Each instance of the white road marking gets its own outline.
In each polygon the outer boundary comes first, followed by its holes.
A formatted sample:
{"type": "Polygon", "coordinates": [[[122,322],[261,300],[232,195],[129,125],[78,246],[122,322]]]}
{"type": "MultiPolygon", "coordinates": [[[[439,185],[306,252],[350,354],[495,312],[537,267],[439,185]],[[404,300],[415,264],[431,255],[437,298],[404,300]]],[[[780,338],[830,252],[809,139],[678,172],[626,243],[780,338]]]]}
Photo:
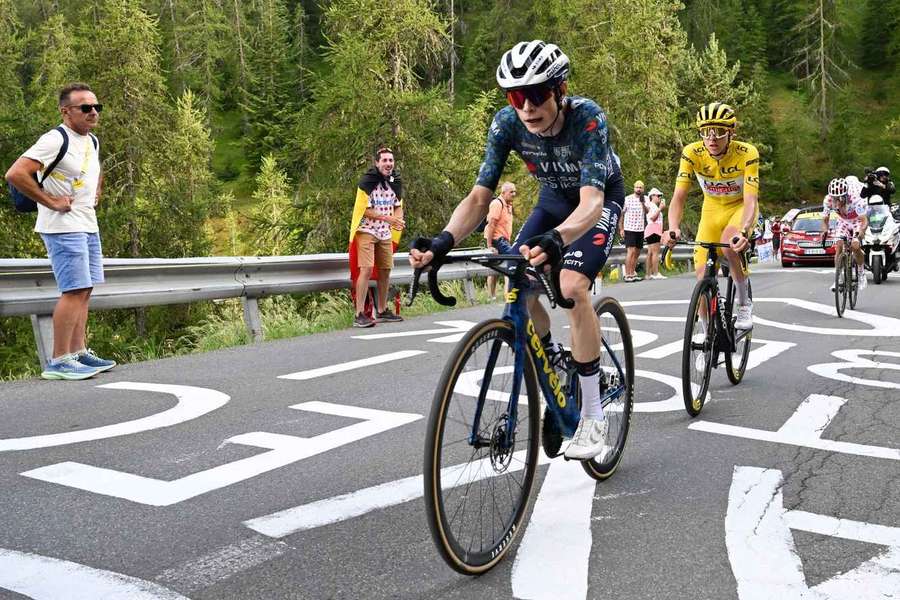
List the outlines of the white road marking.
{"type": "MultiPolygon", "coordinates": [[[[762,344],[761,348],[752,348],[748,360],[747,370],[750,370],[777,356],[788,349],[796,345],[796,343],[765,340],[756,338],[752,338],[751,343],[756,344],[762,344]]],[[[681,339],[653,348],[637,355],[637,358],[660,359],[682,352],[684,342],[681,339]]]]}
{"type": "Polygon", "coordinates": [[[255,536],[217,549],[177,567],[163,571],[155,579],[160,582],[188,591],[195,591],[232,577],[236,574],[253,568],[267,561],[282,555],[292,549],[289,545],[279,541],[273,541],[263,537],[255,536]]]}
{"type": "Polygon", "coordinates": [[[849,349],[832,352],[833,356],[842,359],[847,362],[823,363],[807,366],[807,370],[823,377],[856,384],[889,389],[900,389],[900,383],[885,381],[859,378],[843,374],[838,371],[852,368],[879,369],[900,371],[900,363],[884,362],[879,362],[863,358],[862,355],[883,356],[900,358],[900,353],[880,350],[869,350],[849,349]]]}
{"type": "Polygon", "coordinates": [[[26,477],[153,506],[169,506],[291,464],[298,461],[421,419],[422,415],[369,409],[314,401],[290,406],[294,409],[364,420],[358,423],[309,438],[263,432],[252,432],[230,438],[225,442],[263,448],[269,451],[170,481],[162,480],[75,462],[63,462],[20,473],[26,477]]]}
{"type": "MultiPolygon", "coordinates": [[[[824,335],[846,336],[900,337],[900,319],[848,309],[844,314],[845,318],[871,325],[872,329],[855,329],[816,327],[784,323],[767,319],[754,314],[754,324],[774,327],[791,331],[824,335]]],[[[833,306],[796,298],[753,298],[754,303],[781,303],[833,317],[836,313],[833,306]]],[[[647,300],[620,302],[625,307],[688,304],[690,300],[647,300]]],[[[629,321],[637,321],[641,320],[667,322],[684,322],[687,317],[670,317],[633,314],[626,310],[629,321]]]]}
{"type": "Polygon", "coordinates": [[[444,325],[446,328],[396,332],[390,333],[368,334],[355,336],[351,336],[355,339],[372,340],[441,334],[445,334],[445,337],[441,337],[428,340],[429,341],[443,343],[455,343],[469,330],[478,323],[464,320],[452,320],[450,321],[440,321],[434,322],[438,325],[444,325]]]}
{"type": "MultiPolygon", "coordinates": [[[[754,315],[754,323],[797,332],[848,337],[856,336],[879,337],[900,337],[900,319],[876,314],[853,310],[846,310],[843,318],[853,320],[870,325],[872,329],[858,329],[813,327],[795,324],[790,324],[773,321],[754,315]]],[[[833,306],[796,298],[754,298],[754,303],[781,303],[830,316],[835,316],[836,312],[833,306]]]]}
{"type": "Polygon", "coordinates": [[[36,600],[95,600],[99,599],[146,600],[188,600],[185,597],[154,583],[113,572],[94,568],[81,564],[34,554],[0,548],[0,588],[21,594],[36,600]]]}
{"type": "Polygon", "coordinates": [[[847,401],[840,397],[812,394],[805,399],[791,417],[776,432],[770,431],[703,421],[689,424],[689,429],[722,435],[816,449],[847,454],[900,461],[900,449],[882,447],[821,439],[821,435],[847,401]]]}
{"type": "Polygon", "coordinates": [[[893,597],[900,586],[900,529],[806,512],[784,509],[782,491],[783,479],[780,470],[735,466],[725,522],[726,545],[732,570],[737,581],[739,600],[770,600],[774,598],[787,598],[803,600],[873,600],[893,597]],[[886,551],[855,568],[809,588],[806,583],[802,563],[795,548],[791,529],[839,538],[888,546],[886,551]]]}
{"type": "Polygon", "coordinates": [[[411,357],[426,353],[426,351],[416,350],[404,350],[395,352],[323,367],[278,376],[279,379],[306,380],[324,376],[348,371],[411,357]]]}
{"type": "MultiPolygon", "coordinates": [[[[264,516],[244,521],[244,525],[261,534],[274,538],[282,538],[295,533],[354,518],[368,513],[420,498],[424,495],[424,475],[417,475],[337,496],[286,509],[264,516]]],[[[496,475],[487,458],[479,465],[470,463],[442,468],[441,473],[442,482],[455,481],[460,473],[467,469],[475,474],[469,481],[473,482],[496,475]]],[[[524,450],[514,453],[512,462],[505,474],[523,469],[524,450]]],[[[551,460],[539,449],[538,454],[538,465],[546,464],[551,460]]]]}
{"type": "Polygon", "coordinates": [[[596,481],[586,476],[578,461],[559,461],[553,463],[549,468],[515,558],[512,570],[512,591],[515,598],[526,600],[557,600],[563,597],[574,600],[587,598],[588,568],[592,545],[591,517],[596,481]]]}
{"type": "Polygon", "coordinates": [[[178,401],[174,407],[153,415],[130,421],[90,429],[71,431],[63,433],[4,439],[0,440],[0,452],[52,447],[88,441],[93,441],[132,434],[171,426],[197,418],[221,407],[229,401],[229,396],[212,389],[190,386],[129,382],[119,382],[96,386],[102,389],[144,391],[175,395],[178,401]]]}

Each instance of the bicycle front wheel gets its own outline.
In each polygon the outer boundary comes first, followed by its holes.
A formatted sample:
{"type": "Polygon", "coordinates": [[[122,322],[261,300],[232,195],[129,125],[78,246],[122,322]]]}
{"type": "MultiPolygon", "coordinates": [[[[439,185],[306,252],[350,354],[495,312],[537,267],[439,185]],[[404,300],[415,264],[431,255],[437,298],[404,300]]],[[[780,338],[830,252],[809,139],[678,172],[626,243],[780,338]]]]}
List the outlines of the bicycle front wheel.
{"type": "Polygon", "coordinates": [[[600,320],[602,337],[601,370],[604,386],[602,408],[609,422],[608,440],[611,450],[607,452],[603,461],[595,459],[582,461],[582,465],[588,475],[598,480],[604,480],[614,473],[622,458],[629,431],[633,405],[635,368],[633,346],[629,325],[623,307],[614,298],[606,297],[595,301],[594,309],[600,320]]]}
{"type": "Polygon", "coordinates": [[[523,372],[515,373],[514,331],[511,323],[496,319],[482,322],[467,333],[454,350],[441,376],[428,421],[424,462],[424,495],[428,524],[439,552],[449,566],[460,573],[474,575],[486,572],[498,563],[510,549],[525,515],[537,464],[540,429],[540,400],[533,366],[526,352],[523,372]]]}
{"type": "Polygon", "coordinates": [[[849,304],[851,310],[855,309],[857,303],[859,287],[859,273],[855,259],[848,259],[848,265],[847,269],[849,276],[849,280],[851,284],[849,288],[849,304]]]}
{"type": "Polygon", "coordinates": [[[835,305],[838,317],[842,316],[846,306],[847,298],[847,289],[849,282],[846,277],[847,273],[846,264],[846,253],[842,253],[835,268],[835,284],[834,289],[835,301],[835,305]]]}
{"type": "MultiPolygon", "coordinates": [[[[728,282],[727,303],[731,316],[731,325],[735,340],[735,353],[725,352],[725,360],[726,372],[730,382],[735,385],[741,382],[747,366],[750,351],[752,336],[752,330],[737,330],[733,328],[734,315],[737,304],[736,295],[736,283],[729,277],[728,282]]],[[[748,279],[748,296],[752,301],[752,288],[748,279]]]]}
{"type": "Polygon", "coordinates": [[[694,287],[687,317],[682,356],[682,390],[685,408],[689,415],[693,417],[699,414],[706,400],[710,379],[717,333],[717,319],[712,316],[716,293],[714,285],[706,280],[702,280],[694,287]]]}

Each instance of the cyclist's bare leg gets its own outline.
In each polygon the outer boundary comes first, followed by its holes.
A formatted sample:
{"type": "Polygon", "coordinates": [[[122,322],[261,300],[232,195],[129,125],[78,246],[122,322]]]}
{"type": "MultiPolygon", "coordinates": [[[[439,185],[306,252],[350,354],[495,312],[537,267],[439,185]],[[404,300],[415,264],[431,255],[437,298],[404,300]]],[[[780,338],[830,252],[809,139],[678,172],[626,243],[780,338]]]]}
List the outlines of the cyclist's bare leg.
{"type": "Polygon", "coordinates": [[[839,266],[841,257],[844,251],[844,243],[842,239],[835,240],[835,250],[834,261],[836,269],[839,266]]]}
{"type": "Polygon", "coordinates": [[[864,262],[864,254],[861,248],[859,239],[854,237],[851,243],[851,248],[853,253],[855,257],[857,266],[863,266],[864,262]]]}
{"type": "Polygon", "coordinates": [[[563,268],[560,274],[560,286],[564,297],[569,298],[575,301],[575,306],[566,312],[570,323],[572,354],[574,360],[581,362],[587,362],[595,359],[600,356],[601,341],[600,324],[591,302],[590,291],[590,280],[581,273],[563,268]]]}
{"type": "MultiPolygon", "coordinates": [[[[729,249],[723,249],[724,256],[728,262],[732,279],[737,283],[744,281],[747,277],[743,270],[741,263],[739,254],[729,249]]],[[[725,228],[720,241],[723,243],[731,243],[731,239],[739,235],[738,230],[731,226],[725,228]]]]}
{"type": "Polygon", "coordinates": [[[537,333],[542,339],[550,330],[550,320],[549,315],[541,303],[539,295],[535,293],[528,295],[527,304],[530,316],[534,324],[537,333]]]}

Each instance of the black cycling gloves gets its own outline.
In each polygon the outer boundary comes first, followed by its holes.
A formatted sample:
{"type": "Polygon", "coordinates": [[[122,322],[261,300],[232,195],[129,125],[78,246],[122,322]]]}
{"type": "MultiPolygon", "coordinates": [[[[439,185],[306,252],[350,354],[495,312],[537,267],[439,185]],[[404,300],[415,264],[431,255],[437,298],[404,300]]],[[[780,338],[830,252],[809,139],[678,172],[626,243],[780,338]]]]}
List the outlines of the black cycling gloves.
{"type": "Polygon", "coordinates": [[[541,235],[536,236],[524,242],[524,245],[531,247],[540,246],[547,255],[547,265],[555,265],[559,264],[563,254],[565,246],[562,238],[557,229],[552,229],[541,235]]]}
{"type": "Polygon", "coordinates": [[[411,247],[425,253],[430,250],[434,256],[433,261],[440,261],[454,247],[455,243],[453,235],[449,232],[445,230],[433,238],[418,237],[412,242],[411,247]]]}

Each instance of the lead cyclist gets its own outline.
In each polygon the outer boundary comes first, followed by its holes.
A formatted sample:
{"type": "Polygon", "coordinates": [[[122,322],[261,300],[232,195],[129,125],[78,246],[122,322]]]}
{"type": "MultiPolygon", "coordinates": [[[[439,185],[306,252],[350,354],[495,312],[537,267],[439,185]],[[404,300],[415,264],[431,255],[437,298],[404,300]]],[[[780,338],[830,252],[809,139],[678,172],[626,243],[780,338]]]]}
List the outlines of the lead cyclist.
{"type": "MultiPolygon", "coordinates": [[[[583,401],[581,419],[565,456],[576,460],[603,459],[610,448],[606,443],[608,423],[601,404],[600,371],[601,341],[600,324],[591,304],[590,289],[608,256],[624,201],[624,185],[617,156],[611,148],[605,112],[591,99],[568,95],[569,59],[556,45],[535,40],[517,44],[503,55],[496,72],[497,85],[505,92],[509,105],[496,112],[488,133],[485,155],[473,188],[455,209],[443,232],[429,240],[419,240],[410,252],[410,264],[417,269],[442,256],[473,231],[486,214],[509,153],[514,149],[540,184],[538,203],[520,230],[510,250],[528,257],[533,266],[561,262],[560,284],[563,295],[576,303],[567,313],[571,327],[572,356],[578,370],[583,401]]],[[[531,296],[527,304],[536,329],[547,349],[555,347],[550,337],[550,318],[536,296],[531,296]]]]}

